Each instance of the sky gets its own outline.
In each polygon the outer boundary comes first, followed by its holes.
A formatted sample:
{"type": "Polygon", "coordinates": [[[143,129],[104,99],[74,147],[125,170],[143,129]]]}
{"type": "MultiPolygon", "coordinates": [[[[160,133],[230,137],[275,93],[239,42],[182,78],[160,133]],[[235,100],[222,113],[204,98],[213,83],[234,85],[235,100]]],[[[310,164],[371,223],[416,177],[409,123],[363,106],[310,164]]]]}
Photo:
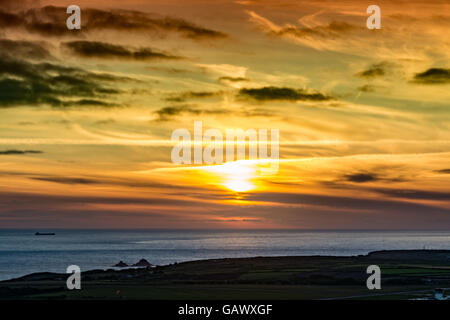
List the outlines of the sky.
{"type": "Polygon", "coordinates": [[[450,1],[412,1],[224,0],[130,0],[26,1],[0,0],[0,228],[122,228],[231,229],[274,228],[299,229],[450,229],[450,224],[450,1]],[[279,129],[279,172],[262,175],[258,161],[243,160],[212,165],[174,164],[171,159],[172,131],[183,128],[193,132],[194,121],[202,121],[203,130],[252,129],[279,129]],[[81,30],[68,30],[66,7],[72,4],[81,6],[81,30]],[[381,8],[381,29],[368,30],[366,8],[373,3],[381,8]]]}

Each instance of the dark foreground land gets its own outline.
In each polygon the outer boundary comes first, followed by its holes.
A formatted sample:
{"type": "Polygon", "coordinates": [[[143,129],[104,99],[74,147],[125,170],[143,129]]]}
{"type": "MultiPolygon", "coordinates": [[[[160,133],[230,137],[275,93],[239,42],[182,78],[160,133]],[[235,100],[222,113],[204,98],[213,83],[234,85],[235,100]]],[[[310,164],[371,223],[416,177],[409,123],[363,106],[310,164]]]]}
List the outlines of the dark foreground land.
{"type": "Polygon", "coordinates": [[[411,250],[407,251],[377,251],[364,256],[342,257],[321,256],[265,257],[230,259],[202,260],[148,268],[113,270],[95,270],[83,272],[81,278],[82,290],[67,290],[66,285],[67,274],[45,273],[38,273],[11,280],[0,282],[0,299],[169,299],[185,300],[206,299],[362,299],[408,299],[430,297],[435,288],[443,288],[450,287],[450,250],[411,250]],[[366,272],[368,265],[377,265],[381,268],[382,290],[367,290],[366,281],[369,276],[366,272]]]}

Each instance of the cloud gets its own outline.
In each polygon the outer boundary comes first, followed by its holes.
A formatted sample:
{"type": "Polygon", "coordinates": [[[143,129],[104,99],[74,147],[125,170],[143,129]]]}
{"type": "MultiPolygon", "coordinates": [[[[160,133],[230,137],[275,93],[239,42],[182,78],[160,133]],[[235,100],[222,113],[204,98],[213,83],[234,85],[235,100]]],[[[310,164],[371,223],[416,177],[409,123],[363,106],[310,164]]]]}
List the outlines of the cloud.
{"type": "Polygon", "coordinates": [[[104,125],[117,123],[115,122],[117,121],[111,118],[106,118],[108,119],[99,120],[94,122],[94,125],[104,125]]]}
{"type": "Polygon", "coordinates": [[[64,184],[96,184],[99,183],[95,180],[83,178],[75,177],[35,177],[31,179],[42,181],[52,182],[64,184]]]}
{"type": "Polygon", "coordinates": [[[171,106],[165,107],[160,109],[155,112],[158,116],[157,121],[167,121],[176,116],[183,114],[199,115],[202,114],[220,114],[229,113],[225,110],[209,110],[201,109],[191,105],[180,105],[176,106],[171,106]]]}
{"type": "Polygon", "coordinates": [[[124,46],[102,42],[92,41],[73,41],[62,43],[62,46],[75,54],[83,57],[102,58],[111,58],[135,60],[140,60],[144,61],[149,60],[156,60],[163,59],[168,60],[181,59],[181,57],[164,53],[151,48],[142,48],[135,50],[127,48],[124,46]]]}
{"type": "MultiPolygon", "coordinates": [[[[380,181],[389,182],[402,182],[407,180],[399,174],[397,169],[396,173],[392,174],[379,169],[374,169],[374,171],[380,171],[378,172],[374,172],[362,171],[353,173],[345,174],[336,182],[340,182],[343,180],[349,182],[360,183],[380,181]]],[[[346,187],[341,184],[338,184],[337,187],[341,188],[346,187]]]]}
{"type": "Polygon", "coordinates": [[[332,99],[332,98],[324,94],[317,92],[312,92],[302,89],[296,89],[285,87],[281,87],[267,86],[269,87],[255,88],[243,88],[239,90],[239,95],[245,97],[254,99],[260,101],[284,100],[287,101],[326,101],[332,99]]]}
{"type": "Polygon", "coordinates": [[[189,99],[205,99],[220,96],[223,92],[219,91],[215,92],[209,91],[190,91],[177,95],[176,95],[166,98],[166,101],[177,102],[181,102],[185,101],[189,99]]]}
{"type": "Polygon", "coordinates": [[[22,41],[6,39],[0,39],[0,51],[7,53],[10,56],[19,56],[22,58],[40,60],[47,59],[51,59],[52,57],[48,50],[42,46],[43,45],[37,42],[27,41],[22,41]]]}
{"type": "Polygon", "coordinates": [[[262,222],[265,220],[263,219],[254,218],[238,217],[221,217],[219,218],[211,219],[208,221],[223,222],[262,222]]]}
{"type": "Polygon", "coordinates": [[[249,81],[249,79],[244,77],[237,77],[223,76],[218,79],[219,82],[244,82],[249,81]]]}
{"type": "Polygon", "coordinates": [[[443,169],[435,171],[438,173],[445,174],[450,174],[450,168],[446,169],[443,169]]]}
{"type": "Polygon", "coordinates": [[[372,85],[365,85],[358,87],[358,91],[362,92],[369,93],[375,92],[377,87],[372,85]]]}
{"type": "Polygon", "coordinates": [[[157,120],[161,121],[165,121],[169,120],[172,116],[175,116],[184,113],[196,114],[196,115],[200,114],[200,110],[199,110],[188,105],[181,105],[179,106],[171,106],[165,107],[160,109],[155,112],[159,117],[157,120]]]}
{"type": "Polygon", "coordinates": [[[345,36],[345,33],[353,30],[358,29],[357,27],[345,22],[336,21],[332,21],[327,25],[311,27],[301,27],[291,26],[279,28],[278,30],[272,30],[273,33],[280,36],[291,35],[298,37],[305,37],[314,36],[327,38],[334,37],[341,37],[345,36]]]}
{"type": "Polygon", "coordinates": [[[65,7],[58,7],[49,6],[41,8],[24,8],[20,11],[9,11],[7,7],[0,11],[0,22],[1,20],[0,26],[7,28],[21,28],[27,30],[28,32],[35,33],[46,36],[62,36],[66,35],[71,36],[78,35],[82,32],[75,30],[68,32],[66,25],[67,16],[65,7]]]}
{"type": "Polygon", "coordinates": [[[233,111],[222,109],[216,109],[212,110],[202,109],[194,105],[186,104],[181,104],[183,105],[170,106],[159,109],[155,113],[158,117],[155,121],[167,121],[176,117],[177,116],[185,114],[196,115],[221,115],[225,114],[230,115],[234,115],[246,117],[273,117],[274,115],[271,111],[261,108],[249,108],[251,109],[244,108],[238,111],[233,111]]]}
{"type": "Polygon", "coordinates": [[[97,185],[110,186],[125,187],[151,189],[160,189],[171,190],[172,194],[176,194],[176,192],[183,196],[190,194],[196,197],[203,197],[207,198],[212,197],[217,197],[224,200],[227,196],[220,194],[211,193],[207,195],[197,193],[209,189],[202,186],[193,187],[195,186],[169,184],[152,181],[127,178],[100,176],[70,176],[48,175],[36,175],[24,172],[19,172],[13,173],[0,171],[0,175],[17,175],[26,177],[33,180],[40,181],[49,182],[67,185],[79,184],[82,185],[97,185]]]}
{"type": "Polygon", "coordinates": [[[25,105],[30,106],[48,105],[56,107],[78,106],[84,106],[88,105],[105,107],[113,105],[104,98],[119,93],[119,91],[104,84],[107,82],[120,80],[110,75],[95,74],[80,68],[64,67],[56,64],[48,63],[33,63],[23,60],[19,60],[6,56],[0,56],[0,108],[25,105]]]}
{"type": "Polygon", "coordinates": [[[40,0],[23,0],[19,1],[15,0],[0,0],[0,7],[8,11],[16,11],[30,8],[34,6],[38,6],[40,2],[40,0]]]}
{"type": "Polygon", "coordinates": [[[346,22],[340,21],[332,21],[327,24],[312,26],[297,26],[289,24],[284,26],[279,26],[265,18],[252,11],[247,11],[250,17],[251,21],[261,26],[264,30],[272,35],[281,36],[292,36],[298,38],[308,38],[315,37],[330,38],[345,37],[345,33],[361,28],[346,22]]]}
{"type": "Polygon", "coordinates": [[[85,33],[101,30],[118,31],[127,31],[147,33],[150,31],[157,33],[166,32],[172,32],[177,33],[186,38],[197,40],[227,38],[225,33],[200,26],[182,19],[171,17],[166,17],[137,11],[121,10],[103,10],[88,8],[83,8],[83,13],[82,26],[81,30],[68,31],[66,25],[67,14],[66,13],[66,7],[46,6],[41,8],[33,8],[19,12],[13,12],[7,7],[0,11],[0,26],[7,28],[23,28],[32,33],[36,33],[46,36],[79,36],[85,33]]]}
{"type": "Polygon", "coordinates": [[[134,197],[102,197],[104,196],[81,197],[70,195],[45,195],[35,194],[17,193],[3,192],[0,197],[0,205],[3,205],[2,200],[7,199],[8,195],[12,199],[16,200],[20,199],[20,205],[25,205],[23,206],[31,205],[34,213],[42,207],[48,206],[52,207],[57,205],[64,206],[62,207],[72,204],[79,204],[83,206],[89,204],[106,204],[127,205],[125,204],[135,205],[139,204],[146,205],[174,205],[191,206],[195,207],[199,205],[199,202],[194,200],[182,200],[170,198],[165,199],[160,197],[149,198],[149,197],[144,198],[134,197]]]}
{"type": "Polygon", "coordinates": [[[151,67],[146,68],[153,71],[159,72],[176,75],[179,74],[181,75],[189,73],[193,73],[194,71],[187,69],[178,68],[168,67],[155,66],[151,66],[151,67]]]}
{"type": "Polygon", "coordinates": [[[357,74],[357,76],[364,78],[370,78],[381,77],[385,75],[386,75],[386,71],[387,63],[385,63],[381,62],[383,63],[374,64],[367,69],[357,74]]]}
{"type": "Polygon", "coordinates": [[[450,193],[448,192],[431,191],[425,190],[400,189],[392,189],[384,188],[386,189],[379,188],[367,189],[374,192],[375,192],[392,197],[398,198],[411,199],[435,200],[438,201],[450,201],[450,193]]]}
{"type": "MultiPolygon", "coordinates": [[[[444,213],[448,214],[449,209],[440,208],[429,205],[416,203],[412,203],[390,199],[384,199],[380,198],[376,199],[361,196],[355,197],[344,197],[329,195],[310,194],[300,193],[289,193],[264,192],[260,193],[250,193],[244,196],[245,200],[250,201],[254,201],[269,202],[287,204],[296,204],[316,206],[322,206],[326,205],[330,210],[335,209],[349,210],[366,211],[377,211],[382,210],[383,213],[390,213],[425,214],[439,214],[444,213]]],[[[448,200],[448,194],[443,196],[448,200]]]]}
{"type": "Polygon", "coordinates": [[[39,154],[43,153],[42,151],[34,150],[16,150],[12,149],[10,150],[6,150],[0,151],[0,155],[16,155],[33,154],[39,154]]]}
{"type": "Polygon", "coordinates": [[[77,100],[72,100],[67,102],[63,102],[62,105],[63,106],[68,106],[72,105],[81,106],[88,106],[107,107],[112,107],[117,106],[116,104],[99,100],[93,99],[81,99],[77,100]]]}
{"type": "Polygon", "coordinates": [[[414,77],[414,78],[412,82],[420,84],[446,84],[450,83],[450,69],[438,68],[431,68],[421,73],[417,73],[414,77]]]}
{"type": "Polygon", "coordinates": [[[265,109],[261,108],[254,108],[250,109],[242,110],[242,115],[246,117],[273,117],[274,115],[274,113],[270,110],[265,109]]]}
{"type": "Polygon", "coordinates": [[[87,24],[86,27],[93,29],[112,29],[125,31],[132,30],[137,31],[141,30],[143,31],[154,30],[175,32],[179,33],[184,37],[198,40],[203,39],[209,39],[224,38],[228,36],[224,33],[203,27],[182,19],[171,17],[164,17],[137,11],[117,10],[106,11],[94,9],[86,9],[87,24]]]}
{"type": "Polygon", "coordinates": [[[442,36],[449,27],[444,19],[437,19],[435,13],[439,6],[433,2],[412,5],[410,9],[414,8],[413,12],[406,13],[399,5],[387,6],[390,8],[384,8],[383,28],[374,32],[366,27],[365,20],[367,16],[364,8],[357,4],[357,1],[347,1],[344,7],[338,3],[333,6],[330,1],[310,1],[297,8],[292,7],[292,11],[287,12],[280,8],[288,16],[274,16],[263,8],[258,9],[262,15],[250,10],[246,11],[249,16],[249,20],[253,23],[263,32],[269,36],[290,41],[319,51],[336,52],[367,58],[397,60],[412,59],[426,61],[430,56],[428,48],[433,48],[433,56],[442,56],[442,61],[448,58],[448,45],[442,36]],[[400,12],[404,18],[400,20],[393,17],[400,12]],[[409,23],[409,28],[403,28],[407,20],[415,23],[409,23]],[[268,14],[272,15],[271,19],[267,18],[268,14]]]}
{"type": "Polygon", "coordinates": [[[243,87],[246,83],[250,81],[251,80],[245,77],[235,76],[237,77],[227,76],[223,76],[218,78],[218,82],[224,85],[232,87],[239,89],[243,87]]]}
{"type": "Polygon", "coordinates": [[[250,20],[262,29],[262,31],[269,35],[282,38],[288,39],[297,43],[311,47],[320,50],[343,50],[342,42],[345,41],[347,42],[346,46],[349,47],[350,35],[357,34],[357,32],[363,30],[363,27],[359,27],[353,24],[343,21],[331,21],[330,23],[310,25],[311,24],[299,26],[288,24],[281,26],[263,17],[252,11],[247,11],[250,17],[250,20]]]}
{"type": "Polygon", "coordinates": [[[22,18],[18,15],[0,10],[0,27],[4,28],[8,28],[17,27],[21,26],[23,22],[22,18]]]}
{"type": "Polygon", "coordinates": [[[205,72],[219,74],[217,75],[228,77],[245,77],[248,70],[248,68],[247,67],[228,64],[197,64],[197,67],[201,70],[205,72]]]}
{"type": "Polygon", "coordinates": [[[360,183],[376,181],[380,179],[377,176],[377,175],[370,173],[354,173],[356,174],[352,174],[346,175],[344,176],[347,181],[360,183]]]}

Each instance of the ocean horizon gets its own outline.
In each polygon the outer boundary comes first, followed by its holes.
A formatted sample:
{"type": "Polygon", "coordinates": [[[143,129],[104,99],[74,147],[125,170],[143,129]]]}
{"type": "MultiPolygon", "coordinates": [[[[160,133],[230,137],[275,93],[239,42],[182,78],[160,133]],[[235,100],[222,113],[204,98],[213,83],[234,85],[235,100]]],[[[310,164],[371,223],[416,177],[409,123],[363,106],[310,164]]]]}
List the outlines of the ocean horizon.
{"type": "Polygon", "coordinates": [[[51,272],[64,273],[69,265],[77,265],[84,271],[95,269],[108,269],[121,260],[130,265],[143,258],[155,265],[166,265],[171,263],[205,259],[231,258],[263,256],[307,256],[314,255],[345,256],[360,255],[379,250],[449,249],[450,249],[450,231],[362,230],[194,230],[169,230],[141,229],[135,230],[95,229],[48,229],[44,230],[18,229],[0,229],[0,280],[6,280],[38,272],[51,272]],[[55,232],[55,236],[37,236],[34,232],[55,232]]]}

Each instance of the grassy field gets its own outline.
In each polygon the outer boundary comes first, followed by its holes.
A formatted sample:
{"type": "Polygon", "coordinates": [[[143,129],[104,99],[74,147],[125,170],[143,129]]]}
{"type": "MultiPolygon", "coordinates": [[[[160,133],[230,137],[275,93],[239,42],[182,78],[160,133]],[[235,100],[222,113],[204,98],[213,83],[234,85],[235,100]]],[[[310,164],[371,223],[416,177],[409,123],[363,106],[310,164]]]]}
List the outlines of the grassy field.
{"type": "Polygon", "coordinates": [[[116,270],[95,270],[82,273],[82,290],[67,290],[65,286],[66,274],[39,273],[13,280],[0,282],[0,299],[162,299],[191,300],[256,299],[260,300],[293,299],[408,299],[430,296],[434,289],[440,287],[450,287],[450,251],[426,251],[388,251],[353,257],[265,257],[195,261],[151,268],[116,270]],[[381,270],[382,290],[368,290],[366,286],[367,276],[366,267],[373,264],[380,266],[381,270]]]}
{"type": "Polygon", "coordinates": [[[139,284],[116,284],[97,283],[89,285],[81,290],[77,290],[53,293],[32,295],[25,298],[31,299],[102,299],[111,300],[122,299],[145,300],[226,300],[281,300],[314,299],[325,299],[342,298],[356,296],[361,296],[360,299],[397,299],[403,297],[411,298],[425,295],[421,293],[414,293],[428,288],[426,287],[410,287],[411,294],[403,294],[399,295],[393,293],[403,292],[405,288],[401,287],[392,287],[383,290],[383,296],[366,297],[368,290],[360,286],[344,286],[334,287],[306,285],[302,286],[296,285],[192,285],[189,286],[181,285],[148,286],[139,284]]]}

